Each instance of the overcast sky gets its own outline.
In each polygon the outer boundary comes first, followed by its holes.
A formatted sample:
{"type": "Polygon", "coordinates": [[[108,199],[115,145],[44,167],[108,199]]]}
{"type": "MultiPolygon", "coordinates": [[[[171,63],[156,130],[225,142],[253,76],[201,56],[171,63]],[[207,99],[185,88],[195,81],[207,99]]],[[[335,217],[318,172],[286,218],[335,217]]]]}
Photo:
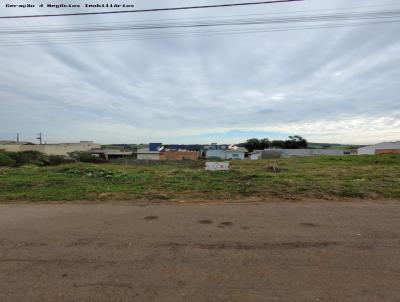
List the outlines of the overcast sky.
{"type": "MultiPolygon", "coordinates": [[[[252,137],[275,139],[297,134],[315,142],[350,143],[363,144],[400,139],[400,23],[335,28],[224,35],[186,36],[182,38],[114,41],[91,43],[78,43],[6,46],[4,40],[0,40],[0,139],[12,139],[18,131],[22,140],[33,140],[38,132],[42,132],[47,142],[90,140],[102,143],[136,143],[156,141],[167,143],[236,143],[252,137]]],[[[161,19],[260,14],[275,16],[332,13],[341,8],[351,11],[391,10],[400,9],[399,1],[371,0],[307,0],[301,3],[279,4],[252,7],[132,14],[20,20],[0,19],[0,30],[5,27],[63,25],[97,22],[102,23],[161,19]]],[[[243,2],[239,0],[202,0],[184,1],[128,0],[124,3],[135,3],[136,9],[238,2],[243,2]]],[[[1,9],[1,15],[17,15],[35,13],[57,13],[89,10],[57,9],[1,9]]]]}

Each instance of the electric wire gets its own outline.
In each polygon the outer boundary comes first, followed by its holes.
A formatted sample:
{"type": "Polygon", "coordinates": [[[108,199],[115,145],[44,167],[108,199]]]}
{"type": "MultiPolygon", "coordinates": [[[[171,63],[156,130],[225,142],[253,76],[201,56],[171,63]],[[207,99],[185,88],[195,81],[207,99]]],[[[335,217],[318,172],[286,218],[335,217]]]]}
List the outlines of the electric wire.
{"type": "MultiPolygon", "coordinates": [[[[242,17],[265,16],[278,15],[287,14],[287,12],[267,12],[269,13],[243,14],[226,15],[206,16],[188,17],[170,18],[138,20],[137,19],[133,20],[118,21],[94,22],[77,23],[68,24],[68,26],[100,25],[108,24],[108,25],[112,24],[135,23],[146,21],[146,22],[169,21],[195,20],[210,19],[220,19],[236,17],[242,17]]],[[[326,12],[347,11],[353,9],[361,9],[365,8],[378,7],[391,6],[393,5],[398,6],[398,1],[397,3],[374,5],[349,6],[334,8],[315,9],[290,11],[290,13],[294,14],[314,12],[326,12]]],[[[2,26],[3,29],[29,28],[46,27],[65,27],[65,24],[58,24],[36,25],[29,24],[25,26],[18,26],[6,27],[2,26]]]]}
{"type": "Polygon", "coordinates": [[[269,0],[271,1],[251,2],[237,3],[219,4],[213,5],[193,6],[179,7],[161,8],[147,9],[133,10],[113,11],[97,12],[75,13],[53,14],[30,15],[8,16],[0,16],[0,19],[10,19],[33,18],[56,17],[86,16],[89,15],[105,15],[114,14],[137,13],[143,13],[154,12],[167,11],[190,10],[199,9],[220,8],[249,6],[270,4],[287,3],[305,1],[303,0],[269,0]]]}
{"type": "Polygon", "coordinates": [[[154,34],[142,35],[126,35],[118,36],[112,35],[108,38],[103,36],[98,36],[96,40],[95,37],[85,37],[84,39],[68,40],[37,41],[33,41],[37,43],[28,43],[31,41],[20,41],[23,42],[29,42],[27,43],[10,43],[12,44],[2,43],[1,46],[26,46],[41,45],[64,44],[73,44],[103,42],[120,42],[136,40],[144,40],[180,38],[186,38],[202,36],[229,35],[265,33],[272,32],[278,32],[295,31],[317,29],[331,29],[345,27],[372,25],[381,25],[391,23],[399,23],[400,20],[391,20],[393,21],[370,22],[322,25],[314,25],[298,27],[299,26],[280,28],[252,30],[236,30],[210,31],[172,33],[161,35],[154,34]]]}
{"type": "Polygon", "coordinates": [[[133,30],[146,30],[165,29],[188,28],[205,27],[254,25],[298,23],[324,21],[328,22],[348,20],[353,20],[380,19],[400,17],[400,10],[396,10],[394,11],[368,12],[358,13],[331,14],[323,15],[315,15],[273,18],[263,18],[222,20],[195,22],[155,23],[146,23],[130,24],[115,26],[95,26],[70,28],[52,29],[0,30],[0,35],[32,34],[55,33],[87,32],[110,31],[133,30]]]}
{"type": "Polygon", "coordinates": [[[226,17],[231,19],[198,18],[176,19],[170,20],[175,22],[164,22],[167,20],[151,20],[144,22],[133,22],[113,24],[90,24],[68,25],[58,28],[42,26],[31,29],[24,27],[22,29],[17,27],[13,28],[0,29],[0,46],[24,46],[28,45],[82,43],[109,41],[164,39],[187,37],[253,33],[300,30],[336,28],[349,26],[380,25],[400,22],[400,10],[350,12],[325,14],[289,15],[277,17],[263,14],[262,17],[248,18],[253,15],[241,15],[247,18],[237,18],[237,15],[226,17]],[[196,31],[192,29],[201,29],[196,31]]]}

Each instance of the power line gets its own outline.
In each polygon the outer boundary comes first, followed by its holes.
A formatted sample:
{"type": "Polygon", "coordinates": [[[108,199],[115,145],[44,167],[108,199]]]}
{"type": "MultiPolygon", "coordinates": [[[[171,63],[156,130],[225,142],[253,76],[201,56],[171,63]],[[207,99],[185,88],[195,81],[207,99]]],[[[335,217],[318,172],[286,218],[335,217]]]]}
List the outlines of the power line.
{"type": "Polygon", "coordinates": [[[0,16],[0,19],[30,18],[49,17],[63,17],[72,16],[95,15],[113,14],[132,13],[154,12],[165,11],[187,10],[198,9],[218,8],[225,7],[245,6],[254,5],[260,5],[281,3],[296,2],[305,1],[303,0],[272,0],[268,1],[256,2],[235,3],[212,5],[197,6],[177,7],[166,8],[150,9],[132,10],[118,11],[96,12],[78,13],[56,14],[29,15],[11,16],[0,16]]]}
{"type": "Polygon", "coordinates": [[[294,23],[327,22],[342,21],[365,20],[391,19],[396,18],[400,18],[400,10],[391,11],[365,12],[333,14],[296,16],[290,16],[275,18],[242,18],[236,19],[189,22],[167,22],[123,24],[108,26],[87,26],[45,29],[47,28],[16,30],[0,30],[0,35],[21,35],[44,34],[77,33],[102,32],[118,31],[157,30],[169,30],[191,28],[202,28],[228,26],[239,26],[287,24],[294,23]]]}
{"type": "Polygon", "coordinates": [[[178,38],[188,36],[197,36],[273,32],[282,31],[337,28],[339,27],[386,24],[400,22],[400,10],[386,11],[344,12],[343,13],[283,16],[258,18],[235,18],[218,20],[191,20],[183,22],[132,22],[123,24],[95,26],[91,23],[87,24],[75,24],[75,26],[67,26],[63,28],[49,28],[45,26],[29,30],[25,26],[22,30],[17,27],[14,29],[0,30],[0,38],[1,46],[12,46],[58,44],[88,43],[92,42],[111,41],[162,39],[178,38]],[[99,32],[105,32],[100,35],[95,35],[99,32]],[[200,29],[195,31],[189,29],[200,29]],[[360,21],[355,23],[350,21],[360,21]],[[240,29],[244,26],[248,28],[240,29]]]}
{"type": "MultiPolygon", "coordinates": [[[[145,22],[168,21],[196,20],[215,19],[223,19],[235,17],[245,17],[266,16],[287,14],[287,12],[268,12],[268,14],[264,13],[248,14],[220,15],[214,16],[188,17],[171,18],[153,19],[146,19],[145,22]]],[[[393,6],[398,6],[399,3],[393,3],[389,4],[371,5],[353,6],[349,6],[334,8],[315,9],[301,10],[290,11],[296,14],[300,13],[319,12],[338,12],[343,11],[347,12],[353,9],[360,9],[374,7],[393,6]]],[[[2,25],[2,29],[5,30],[23,28],[30,28],[57,27],[65,27],[65,24],[58,24],[36,25],[29,25],[21,26],[3,27],[2,25]]],[[[126,23],[131,21],[125,20],[127,21],[116,21],[98,22],[94,22],[76,23],[68,24],[68,26],[83,26],[88,25],[121,24],[126,23]]],[[[136,19],[132,22],[136,23],[144,21],[136,19]]]]}
{"type": "Polygon", "coordinates": [[[23,43],[14,43],[10,44],[2,43],[1,46],[25,46],[42,45],[65,44],[80,44],[85,43],[108,42],[120,42],[136,40],[151,40],[180,38],[204,36],[228,35],[249,34],[279,32],[296,31],[318,29],[330,29],[346,27],[373,25],[381,25],[391,23],[398,23],[400,20],[392,20],[388,21],[367,22],[353,23],[321,25],[296,26],[265,29],[247,30],[243,30],[233,29],[213,31],[181,32],[172,33],[160,35],[156,33],[152,34],[131,35],[127,34],[103,36],[105,35],[82,37],[72,37],[73,39],[66,40],[61,37],[59,40],[45,41],[23,40],[17,41],[23,43]],[[28,43],[30,42],[37,42],[35,43],[28,43]]]}

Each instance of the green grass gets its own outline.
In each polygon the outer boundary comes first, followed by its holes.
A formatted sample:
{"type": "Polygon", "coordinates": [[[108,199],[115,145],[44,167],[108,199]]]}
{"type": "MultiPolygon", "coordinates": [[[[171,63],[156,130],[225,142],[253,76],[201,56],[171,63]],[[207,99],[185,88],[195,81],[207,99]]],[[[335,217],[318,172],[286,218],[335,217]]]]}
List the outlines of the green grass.
{"type": "Polygon", "coordinates": [[[193,201],[232,200],[307,199],[311,198],[326,199],[357,198],[380,199],[400,199],[400,156],[392,155],[383,156],[336,156],[293,158],[259,161],[231,161],[231,171],[221,172],[205,172],[203,161],[191,162],[158,162],[125,166],[108,164],[84,164],[80,163],[50,167],[25,166],[17,168],[0,168],[0,200],[5,201],[17,200],[40,201],[107,200],[178,200],[193,201]],[[266,168],[270,163],[284,169],[282,173],[273,173],[266,168]]]}

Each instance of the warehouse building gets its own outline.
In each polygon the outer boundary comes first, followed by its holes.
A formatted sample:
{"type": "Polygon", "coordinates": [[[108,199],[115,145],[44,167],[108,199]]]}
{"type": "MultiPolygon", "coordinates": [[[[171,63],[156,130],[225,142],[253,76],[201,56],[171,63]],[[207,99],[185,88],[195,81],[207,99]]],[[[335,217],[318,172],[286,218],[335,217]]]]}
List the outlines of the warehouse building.
{"type": "Polygon", "coordinates": [[[92,141],[82,141],[78,143],[71,143],[49,144],[35,144],[26,142],[20,143],[22,142],[16,142],[0,143],[0,150],[8,151],[12,152],[27,151],[36,151],[41,152],[48,155],[56,155],[67,156],[73,152],[88,152],[93,149],[97,149],[102,148],[100,144],[93,143],[92,141]]]}
{"type": "Polygon", "coordinates": [[[396,141],[398,142],[384,142],[359,148],[358,151],[358,155],[371,155],[389,153],[396,153],[396,152],[400,153],[400,151],[396,151],[396,150],[400,150],[400,141],[396,141]],[[385,150],[387,151],[382,151],[385,150]]]}
{"type": "Polygon", "coordinates": [[[30,146],[31,145],[35,145],[34,143],[17,141],[7,140],[0,140],[0,150],[2,150],[11,152],[15,152],[20,151],[21,147],[22,146],[26,145],[30,146]]]}
{"type": "Polygon", "coordinates": [[[344,155],[350,154],[350,151],[346,150],[342,150],[320,149],[268,149],[264,150],[256,150],[250,153],[250,160],[270,159],[284,157],[291,157],[298,156],[302,157],[313,156],[320,156],[329,155],[333,156],[344,155]]]}

